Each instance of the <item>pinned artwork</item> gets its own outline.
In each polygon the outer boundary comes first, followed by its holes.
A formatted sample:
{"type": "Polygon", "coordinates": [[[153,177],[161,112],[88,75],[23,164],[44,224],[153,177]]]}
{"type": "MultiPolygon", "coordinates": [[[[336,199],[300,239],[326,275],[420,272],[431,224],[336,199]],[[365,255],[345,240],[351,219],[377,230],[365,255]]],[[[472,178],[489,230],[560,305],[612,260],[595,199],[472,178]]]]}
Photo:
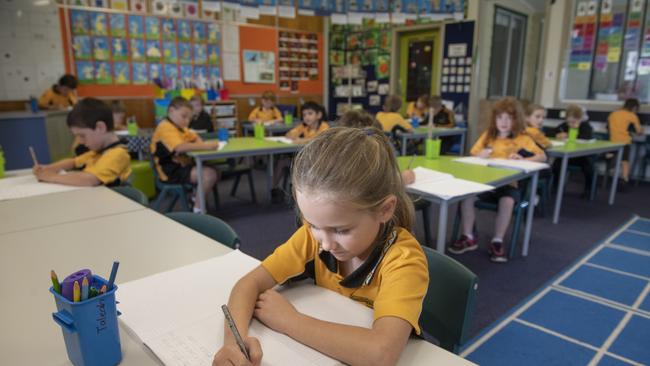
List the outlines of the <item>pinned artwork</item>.
{"type": "Polygon", "coordinates": [[[149,82],[147,64],[145,63],[134,62],[133,64],[132,62],[132,70],[133,74],[132,81],[133,79],[133,84],[146,84],[149,82]]]}
{"type": "Polygon", "coordinates": [[[129,64],[125,62],[113,62],[113,77],[116,84],[129,84],[131,81],[130,76],[130,72],[129,64]]]}
{"type": "Polygon", "coordinates": [[[144,38],[144,31],[143,18],[140,16],[129,16],[128,21],[129,37],[133,39],[134,38],[144,38]]]}
{"type": "Polygon", "coordinates": [[[173,19],[163,19],[161,23],[162,31],[162,36],[163,40],[170,41],[176,41],[177,37],[175,24],[173,19]]]}
{"type": "Polygon", "coordinates": [[[217,23],[208,23],[207,28],[207,41],[210,43],[216,43],[218,42],[220,37],[218,36],[220,35],[219,24],[217,23]]]}
{"type": "Polygon", "coordinates": [[[83,84],[94,83],[94,67],[93,62],[89,61],[76,61],[76,69],[77,77],[80,83],[83,84]]]}
{"type": "Polygon", "coordinates": [[[190,22],[186,20],[179,20],[177,21],[178,33],[178,40],[181,41],[186,42],[191,40],[192,34],[190,26],[190,22]]]}
{"type": "Polygon", "coordinates": [[[149,80],[153,82],[153,81],[158,80],[162,80],[163,76],[163,74],[162,65],[158,63],[150,63],[149,66],[149,80]]]}
{"type": "Polygon", "coordinates": [[[112,38],[112,52],[113,60],[121,61],[126,60],[128,59],[127,50],[127,44],[125,39],[123,38],[112,38]]]}
{"type": "Polygon", "coordinates": [[[150,16],[145,18],[145,32],[146,38],[151,40],[160,38],[160,27],[159,18],[150,16]]]}
{"type": "Polygon", "coordinates": [[[201,22],[194,21],[193,23],[192,21],[192,37],[195,43],[196,42],[201,42],[205,41],[206,35],[206,27],[205,23],[201,22]]]}
{"type": "Polygon", "coordinates": [[[179,58],[181,63],[192,63],[192,51],[191,44],[187,43],[178,43],[179,58]]]}
{"type": "Polygon", "coordinates": [[[164,71],[165,79],[170,80],[174,80],[174,81],[179,78],[178,66],[175,64],[165,64],[164,67],[164,71]]]}
{"type": "Polygon", "coordinates": [[[178,57],[177,46],[175,42],[163,42],[163,58],[165,62],[170,63],[175,63],[178,61],[178,57]]]}
{"type": "Polygon", "coordinates": [[[145,54],[145,44],[143,40],[139,39],[131,39],[131,59],[134,61],[143,61],[146,59],[145,54]]]}
{"type": "Polygon", "coordinates": [[[71,10],[70,14],[72,33],[76,35],[86,35],[90,34],[90,22],[89,13],[85,11],[75,10],[71,10]]]}
{"type": "Polygon", "coordinates": [[[194,64],[205,64],[207,61],[207,54],[206,45],[202,44],[194,44],[193,47],[194,64]]]}
{"type": "Polygon", "coordinates": [[[95,63],[95,82],[98,84],[110,84],[113,82],[111,68],[111,64],[108,62],[103,61],[95,63]]]}
{"type": "Polygon", "coordinates": [[[146,49],[145,53],[147,61],[158,61],[161,59],[162,53],[160,47],[160,42],[156,40],[147,40],[145,45],[146,49]]]}
{"type": "Polygon", "coordinates": [[[80,60],[87,60],[92,58],[92,52],[91,41],[89,36],[74,36],[72,46],[74,54],[75,59],[80,60]]]}
{"type": "Polygon", "coordinates": [[[125,37],[127,32],[126,31],[126,16],[123,14],[110,14],[110,30],[111,36],[116,37],[125,37]]]}
{"type": "Polygon", "coordinates": [[[212,44],[208,44],[207,48],[208,58],[208,63],[211,65],[219,65],[220,60],[219,57],[219,47],[216,45],[212,44]]]}
{"type": "Polygon", "coordinates": [[[108,35],[108,29],[107,14],[103,13],[95,12],[90,12],[90,22],[92,34],[98,36],[104,36],[108,35]]]}
{"type": "Polygon", "coordinates": [[[93,49],[93,56],[95,60],[108,60],[110,55],[109,54],[108,37],[92,37],[93,49]]]}

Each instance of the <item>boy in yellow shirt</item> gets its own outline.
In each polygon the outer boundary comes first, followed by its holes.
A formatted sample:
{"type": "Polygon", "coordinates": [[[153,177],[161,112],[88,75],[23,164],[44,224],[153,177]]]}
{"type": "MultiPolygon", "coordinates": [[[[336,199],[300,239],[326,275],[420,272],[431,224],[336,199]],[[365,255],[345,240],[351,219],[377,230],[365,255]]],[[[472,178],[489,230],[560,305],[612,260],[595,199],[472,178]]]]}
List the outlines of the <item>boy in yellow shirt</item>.
{"type": "Polygon", "coordinates": [[[643,128],[637,115],[640,105],[638,100],[632,98],[625,101],[622,109],[616,111],[611,113],[608,118],[608,125],[610,140],[612,142],[622,143],[626,144],[623,154],[621,176],[626,184],[629,180],[629,163],[630,145],[632,141],[630,133],[630,127],[633,127],[636,133],[640,135],[643,134],[643,128]]]}
{"type": "Polygon", "coordinates": [[[421,95],[417,100],[408,104],[406,113],[408,118],[416,118],[422,121],[426,115],[429,105],[429,97],[426,95],[421,95]]]}
{"type": "Polygon", "coordinates": [[[400,97],[396,95],[388,95],[383,106],[384,112],[378,112],[375,119],[380,123],[384,132],[391,132],[395,126],[399,126],[408,131],[413,129],[412,125],[405,121],[399,111],[402,105],[402,101],[400,97]]]}
{"type": "Polygon", "coordinates": [[[41,109],[65,109],[70,107],[77,103],[77,97],[75,91],[77,84],[77,79],[74,75],[66,74],[59,79],[58,83],[54,85],[43,93],[39,99],[38,104],[41,109]]]}
{"type": "Polygon", "coordinates": [[[85,98],[74,107],[67,117],[67,123],[71,131],[82,144],[88,147],[88,151],[74,158],[65,159],[49,165],[34,165],[33,172],[39,181],[78,186],[96,186],[102,184],[109,186],[116,186],[125,182],[131,172],[130,163],[130,157],[126,148],[113,132],[113,116],[110,108],[101,101],[93,98],[85,98]],[[76,168],[82,170],[61,175],[57,173],[62,170],[68,171],[76,168]]]}
{"type": "Polygon", "coordinates": [[[267,91],[262,94],[261,103],[262,101],[262,107],[256,107],[249,115],[249,121],[256,123],[263,123],[266,125],[277,123],[281,123],[283,121],[281,112],[274,106],[275,100],[275,95],[272,91],[267,91]]]}
{"type": "MultiPolygon", "coordinates": [[[[168,183],[187,184],[196,184],[198,180],[197,171],[192,158],[185,154],[190,151],[205,150],[214,150],[218,148],[218,142],[204,142],[195,132],[188,130],[192,114],[192,105],[182,97],[175,97],[170,103],[168,110],[168,116],[159,123],[155,130],[151,141],[150,150],[154,158],[155,167],[161,180],[168,183]]],[[[217,173],[214,168],[207,166],[203,168],[203,182],[204,192],[211,192],[217,180],[217,173]]],[[[194,198],[194,212],[200,212],[199,200],[194,198]]]]}

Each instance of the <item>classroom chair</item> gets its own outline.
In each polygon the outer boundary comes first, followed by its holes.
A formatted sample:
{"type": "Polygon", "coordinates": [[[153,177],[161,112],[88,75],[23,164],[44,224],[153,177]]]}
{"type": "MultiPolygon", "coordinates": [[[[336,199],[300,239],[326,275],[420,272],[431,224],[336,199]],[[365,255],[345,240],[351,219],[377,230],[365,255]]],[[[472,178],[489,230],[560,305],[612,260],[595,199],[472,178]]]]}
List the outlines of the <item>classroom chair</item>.
{"type": "Polygon", "coordinates": [[[283,116],[287,114],[287,113],[292,115],[292,116],[296,117],[296,112],[297,108],[295,105],[287,104],[276,104],[276,106],[283,116]]]}
{"type": "Polygon", "coordinates": [[[539,177],[538,182],[537,191],[536,191],[539,197],[539,201],[536,209],[539,213],[542,218],[546,215],[546,208],[549,203],[551,199],[551,192],[552,184],[554,177],[552,173],[547,174],[549,175],[543,177],[539,177]]]}
{"type": "Polygon", "coordinates": [[[135,160],[131,160],[131,164],[130,162],[132,172],[129,178],[129,184],[144,193],[146,197],[150,199],[154,197],[156,193],[156,189],[153,172],[150,164],[146,161],[135,160]]]}
{"type": "Polygon", "coordinates": [[[423,332],[436,338],[440,343],[441,347],[451,352],[457,353],[460,346],[466,341],[475,307],[475,301],[478,288],[478,276],[452,258],[427,247],[423,246],[422,248],[426,256],[428,265],[429,283],[426,295],[423,301],[420,322],[423,332]]]}
{"type": "Polygon", "coordinates": [[[638,186],[640,181],[645,180],[647,172],[647,167],[650,162],[650,136],[647,136],[646,139],[645,144],[641,146],[637,146],[637,149],[644,149],[644,153],[641,157],[638,151],[635,158],[634,166],[630,168],[630,179],[632,179],[632,176],[635,176],[635,186],[638,186]],[[633,173],[636,172],[636,175],[633,173]]]}
{"type": "Polygon", "coordinates": [[[136,188],[127,186],[119,186],[117,187],[113,187],[112,190],[144,206],[148,206],[149,202],[148,198],[146,196],[143,192],[136,188]]]}
{"type": "Polygon", "coordinates": [[[430,228],[431,219],[429,210],[430,210],[431,205],[430,201],[428,201],[418,196],[409,194],[414,206],[415,211],[421,211],[423,218],[423,225],[425,240],[425,245],[429,246],[432,242],[430,228]]]}
{"type": "Polygon", "coordinates": [[[237,234],[232,227],[217,217],[188,212],[173,212],[165,214],[167,217],[218,242],[227,246],[233,249],[239,249],[240,245],[240,240],[237,234]]]}

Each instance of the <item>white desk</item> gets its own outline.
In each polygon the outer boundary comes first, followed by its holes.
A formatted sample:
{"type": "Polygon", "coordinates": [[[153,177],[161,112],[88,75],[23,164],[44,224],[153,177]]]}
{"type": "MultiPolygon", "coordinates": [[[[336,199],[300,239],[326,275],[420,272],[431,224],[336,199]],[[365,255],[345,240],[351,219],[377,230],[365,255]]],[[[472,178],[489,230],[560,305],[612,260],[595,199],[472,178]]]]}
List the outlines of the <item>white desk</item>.
{"type": "MultiPolygon", "coordinates": [[[[63,192],[10,200],[0,201],[0,236],[7,233],[32,229],[48,226],[106,216],[145,209],[145,207],[105,187],[101,186],[92,188],[63,192]]],[[[3,244],[6,239],[2,239],[3,244]]]]}

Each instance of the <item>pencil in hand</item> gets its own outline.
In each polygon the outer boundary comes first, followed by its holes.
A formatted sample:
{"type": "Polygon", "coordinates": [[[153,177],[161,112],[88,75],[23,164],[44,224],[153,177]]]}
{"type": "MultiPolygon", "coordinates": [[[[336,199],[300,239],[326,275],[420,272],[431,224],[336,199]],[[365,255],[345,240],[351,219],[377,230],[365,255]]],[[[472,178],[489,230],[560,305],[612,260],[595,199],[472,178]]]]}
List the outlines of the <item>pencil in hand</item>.
{"type": "Polygon", "coordinates": [[[29,146],[29,152],[30,152],[33,163],[34,166],[38,166],[39,164],[34,150],[32,146],[29,146]]]}

